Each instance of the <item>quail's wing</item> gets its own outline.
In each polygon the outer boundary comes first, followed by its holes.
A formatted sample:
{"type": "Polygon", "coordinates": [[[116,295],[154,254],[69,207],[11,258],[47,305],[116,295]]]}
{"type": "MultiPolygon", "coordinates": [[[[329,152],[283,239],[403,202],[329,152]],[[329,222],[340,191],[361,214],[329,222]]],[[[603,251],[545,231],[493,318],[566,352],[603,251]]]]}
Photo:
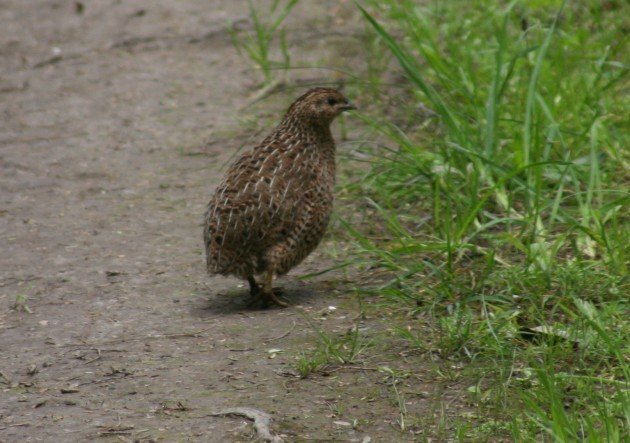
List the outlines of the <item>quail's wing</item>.
{"type": "Polygon", "coordinates": [[[208,209],[207,224],[215,235],[221,236],[221,243],[234,243],[252,247],[269,241],[276,231],[275,227],[283,216],[281,205],[286,199],[288,193],[286,181],[282,173],[282,158],[277,155],[263,155],[256,151],[243,155],[227,172],[226,179],[217,189],[208,209]]]}

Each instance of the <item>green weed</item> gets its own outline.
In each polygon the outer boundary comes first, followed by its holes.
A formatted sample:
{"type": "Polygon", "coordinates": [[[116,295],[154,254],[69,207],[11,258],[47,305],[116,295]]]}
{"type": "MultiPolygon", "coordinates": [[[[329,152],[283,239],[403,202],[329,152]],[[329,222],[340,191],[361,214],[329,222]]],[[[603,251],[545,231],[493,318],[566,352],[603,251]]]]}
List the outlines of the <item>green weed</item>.
{"type": "Polygon", "coordinates": [[[18,312],[23,312],[32,313],[32,311],[28,305],[28,298],[29,297],[24,294],[17,294],[15,298],[15,300],[12,306],[12,309],[18,312]]]}
{"type": "MultiPolygon", "coordinates": [[[[387,272],[388,279],[369,291],[380,295],[387,306],[425,318],[421,336],[401,327],[397,336],[419,349],[437,351],[448,363],[456,359],[464,368],[455,376],[471,381],[477,420],[517,441],[621,441],[630,431],[630,402],[628,393],[630,326],[627,301],[630,228],[629,221],[627,100],[628,46],[626,17],[630,12],[625,2],[514,1],[503,6],[486,0],[433,2],[399,1],[366,1],[358,8],[373,32],[369,50],[394,58],[404,79],[396,90],[377,80],[361,92],[368,95],[392,94],[400,107],[395,114],[379,115],[378,106],[360,117],[377,142],[361,149],[370,158],[368,171],[346,187],[348,198],[363,199],[356,214],[342,221],[362,260],[387,272]]],[[[456,426],[457,430],[439,438],[479,438],[480,429],[456,426]]],[[[374,65],[367,78],[386,74],[387,66],[374,65]]]]}
{"type": "Polygon", "coordinates": [[[311,324],[318,338],[318,343],[316,348],[310,352],[304,352],[299,355],[296,362],[296,369],[300,377],[304,378],[316,371],[323,369],[329,365],[352,364],[359,362],[359,357],[372,344],[362,336],[359,329],[355,326],[344,335],[340,337],[335,337],[328,334],[316,326],[311,324]]]}
{"type": "Polygon", "coordinates": [[[285,1],[275,0],[267,11],[261,12],[254,5],[253,0],[248,0],[249,10],[249,16],[253,25],[253,30],[249,31],[239,32],[233,27],[229,28],[233,44],[241,54],[249,58],[263,73],[266,87],[274,82],[274,70],[281,69],[287,69],[290,65],[290,55],[287,47],[285,30],[280,27],[299,0],[289,0],[285,1]],[[282,58],[279,62],[272,59],[272,48],[277,41],[282,58]]]}

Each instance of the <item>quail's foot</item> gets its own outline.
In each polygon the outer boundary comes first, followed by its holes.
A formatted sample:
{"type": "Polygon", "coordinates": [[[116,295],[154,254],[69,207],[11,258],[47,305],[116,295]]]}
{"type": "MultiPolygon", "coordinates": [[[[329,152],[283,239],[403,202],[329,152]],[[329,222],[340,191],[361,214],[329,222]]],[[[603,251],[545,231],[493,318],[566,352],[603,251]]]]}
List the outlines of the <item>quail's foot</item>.
{"type": "Polygon", "coordinates": [[[253,307],[257,305],[262,301],[261,292],[262,292],[261,288],[258,284],[253,276],[248,276],[248,280],[250,288],[250,297],[249,301],[247,305],[249,307],[253,307]]]}
{"type": "Polygon", "coordinates": [[[286,302],[279,299],[275,293],[272,285],[273,277],[273,271],[268,271],[265,276],[262,287],[261,297],[262,297],[266,306],[271,303],[277,305],[281,307],[289,307],[290,305],[286,302]]]}
{"type": "Polygon", "coordinates": [[[259,304],[261,304],[263,308],[267,308],[271,304],[275,304],[282,307],[287,307],[291,305],[279,299],[278,296],[283,294],[282,288],[274,287],[271,292],[271,295],[267,295],[256,281],[254,277],[248,277],[248,281],[250,286],[250,299],[248,303],[248,307],[253,307],[259,304]]]}
{"type": "Polygon", "coordinates": [[[271,292],[263,292],[262,291],[261,296],[263,300],[263,307],[267,307],[271,304],[275,304],[281,307],[288,307],[292,306],[288,303],[278,298],[274,291],[269,291],[271,292]]]}

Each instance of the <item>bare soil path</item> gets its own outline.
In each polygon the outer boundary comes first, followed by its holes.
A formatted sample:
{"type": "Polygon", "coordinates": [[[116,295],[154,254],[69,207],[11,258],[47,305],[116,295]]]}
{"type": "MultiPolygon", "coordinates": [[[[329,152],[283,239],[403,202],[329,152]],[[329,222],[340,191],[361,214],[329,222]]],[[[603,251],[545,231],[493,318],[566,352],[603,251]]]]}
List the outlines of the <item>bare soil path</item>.
{"type": "MultiPolygon", "coordinates": [[[[4,0],[0,2],[0,363],[0,441],[246,441],[256,436],[252,426],[243,418],[211,416],[212,412],[231,407],[254,407],[272,415],[272,431],[290,441],[322,440],[377,441],[392,431],[387,422],[395,422],[397,409],[389,400],[386,386],[367,392],[366,383],[379,377],[368,371],[341,371],[333,376],[300,380],[290,371],[294,355],[314,337],[306,321],[334,302],[341,308],[326,319],[327,331],[342,331],[350,325],[351,296],[334,291],[334,276],[304,283],[285,278],[286,297],[296,306],[287,309],[253,310],[246,308],[245,288],[239,289],[235,280],[206,277],[203,263],[201,227],[203,209],[224,165],[239,147],[258,135],[240,130],[238,109],[247,104],[255,73],[237,56],[226,30],[228,21],[248,23],[245,2],[196,0],[159,2],[103,0],[84,2],[4,0]],[[272,359],[268,351],[273,348],[284,350],[272,359]]],[[[309,259],[294,275],[320,269],[321,255],[309,259]]],[[[278,116],[293,97],[280,97],[269,114],[278,116]]]]}

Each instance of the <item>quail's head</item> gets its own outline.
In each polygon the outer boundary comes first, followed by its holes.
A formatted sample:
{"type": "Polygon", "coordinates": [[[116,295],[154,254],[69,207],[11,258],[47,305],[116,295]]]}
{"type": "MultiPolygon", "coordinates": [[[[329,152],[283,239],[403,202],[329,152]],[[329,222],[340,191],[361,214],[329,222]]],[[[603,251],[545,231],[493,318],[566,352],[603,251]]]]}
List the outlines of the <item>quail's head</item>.
{"type": "Polygon", "coordinates": [[[328,125],[339,115],[345,111],[357,109],[342,93],[335,89],[329,88],[315,88],[308,91],[296,100],[289,109],[288,114],[296,116],[304,121],[309,121],[313,123],[328,125]]]}

